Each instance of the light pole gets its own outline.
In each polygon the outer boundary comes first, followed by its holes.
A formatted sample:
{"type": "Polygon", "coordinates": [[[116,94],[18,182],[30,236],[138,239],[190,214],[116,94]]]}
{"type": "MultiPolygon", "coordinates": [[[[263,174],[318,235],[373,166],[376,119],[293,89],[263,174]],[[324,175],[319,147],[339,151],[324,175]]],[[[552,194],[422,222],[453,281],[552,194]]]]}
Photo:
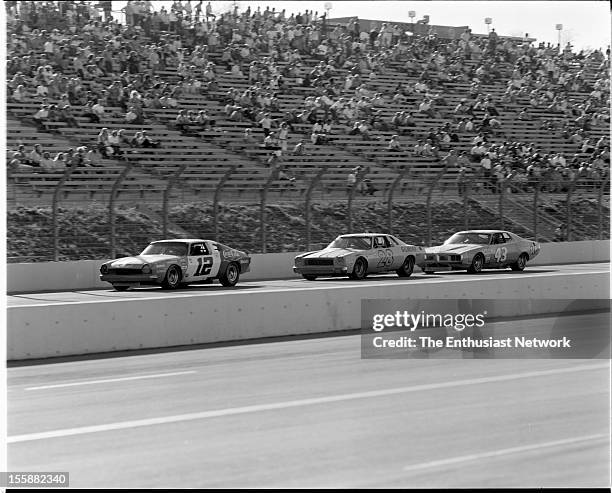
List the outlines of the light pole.
{"type": "Polygon", "coordinates": [[[490,26],[492,23],[492,18],[488,17],[484,19],[484,21],[487,27],[487,33],[491,32],[490,31],[490,26]]]}
{"type": "Polygon", "coordinates": [[[558,32],[558,40],[559,52],[562,52],[561,39],[561,34],[563,27],[563,25],[561,24],[556,24],[556,26],[555,27],[558,32]]]}
{"type": "Polygon", "coordinates": [[[333,7],[331,2],[326,2],[324,5],[324,7],[326,11],[326,19],[329,20],[330,14],[330,12],[332,8],[333,7]]]}

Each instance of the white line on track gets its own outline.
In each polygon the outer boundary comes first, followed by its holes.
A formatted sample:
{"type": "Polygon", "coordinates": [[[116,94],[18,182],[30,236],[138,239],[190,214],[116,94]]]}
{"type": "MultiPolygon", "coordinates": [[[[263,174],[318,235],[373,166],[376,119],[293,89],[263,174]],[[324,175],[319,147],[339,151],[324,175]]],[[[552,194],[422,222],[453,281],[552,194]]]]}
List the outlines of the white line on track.
{"type": "Polygon", "coordinates": [[[11,436],[7,437],[7,443],[15,443],[109,431],[164,424],[181,422],[250,413],[345,401],[351,400],[386,396],[413,392],[434,390],[455,387],[493,383],[584,371],[603,369],[609,369],[609,363],[601,363],[512,374],[452,381],[371,391],[280,402],[198,412],[178,415],[128,421],[65,429],[11,436]]]}
{"type": "Polygon", "coordinates": [[[596,434],[586,436],[576,437],[515,447],[480,453],[464,455],[451,458],[421,463],[410,465],[403,468],[404,472],[413,472],[428,469],[452,465],[470,461],[478,460],[531,451],[554,447],[577,444],[578,443],[597,440],[610,440],[609,434],[596,434]]]}
{"type": "Polygon", "coordinates": [[[25,388],[26,391],[51,389],[69,387],[88,385],[135,380],[159,378],[197,373],[194,369],[193,370],[185,371],[157,374],[142,375],[136,376],[105,379],[73,382],[29,387],[25,388]]]}

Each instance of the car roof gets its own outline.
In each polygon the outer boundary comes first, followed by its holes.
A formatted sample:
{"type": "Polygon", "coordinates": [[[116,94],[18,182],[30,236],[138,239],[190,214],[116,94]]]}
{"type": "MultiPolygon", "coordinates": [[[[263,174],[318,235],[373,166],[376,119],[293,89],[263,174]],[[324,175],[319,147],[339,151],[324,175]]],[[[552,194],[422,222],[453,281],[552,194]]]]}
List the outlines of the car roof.
{"type": "Polygon", "coordinates": [[[352,234],[344,234],[339,236],[342,237],[366,237],[385,236],[391,236],[385,233],[354,233],[352,234]]]}
{"type": "Polygon", "coordinates": [[[483,234],[502,233],[506,233],[511,234],[510,232],[503,230],[467,230],[463,231],[460,231],[454,234],[465,233],[472,233],[483,234]]]}
{"type": "Polygon", "coordinates": [[[197,239],[184,239],[180,238],[178,239],[174,239],[158,240],[150,242],[152,243],[163,243],[170,242],[174,243],[178,242],[183,243],[189,243],[200,242],[209,241],[211,240],[197,239]]]}

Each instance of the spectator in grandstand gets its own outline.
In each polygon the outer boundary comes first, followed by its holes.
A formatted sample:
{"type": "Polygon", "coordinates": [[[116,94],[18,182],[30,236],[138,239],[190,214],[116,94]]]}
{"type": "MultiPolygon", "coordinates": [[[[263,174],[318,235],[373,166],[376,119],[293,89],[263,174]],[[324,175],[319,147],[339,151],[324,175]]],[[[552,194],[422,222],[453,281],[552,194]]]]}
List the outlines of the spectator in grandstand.
{"type": "Polygon", "coordinates": [[[60,119],[66,122],[69,126],[74,127],[80,127],[78,122],[72,113],[71,105],[64,105],[63,108],[59,108],[58,114],[60,119]]]}
{"type": "Polygon", "coordinates": [[[304,155],[305,153],[305,146],[304,141],[297,142],[293,149],[292,154],[295,155],[304,155]]]}
{"type": "Polygon", "coordinates": [[[267,136],[270,132],[273,125],[273,121],[270,116],[270,112],[267,112],[262,119],[258,122],[259,124],[263,130],[265,136],[267,136]]]}
{"type": "Polygon", "coordinates": [[[49,109],[48,111],[49,106],[46,104],[41,104],[40,108],[32,117],[34,121],[40,130],[48,130],[47,124],[49,121],[49,109]]]}
{"type": "Polygon", "coordinates": [[[351,169],[351,170],[347,176],[347,193],[351,192],[355,186],[357,182],[357,176],[361,169],[359,165],[358,167],[351,169]]]}
{"type": "Polygon", "coordinates": [[[400,152],[404,150],[401,145],[399,141],[399,136],[397,135],[393,135],[390,140],[388,144],[387,149],[389,151],[396,152],[400,152]]]}
{"type": "Polygon", "coordinates": [[[20,84],[16,88],[13,93],[12,96],[13,101],[21,103],[27,101],[28,97],[27,91],[24,85],[20,84]]]}
{"type": "Polygon", "coordinates": [[[10,155],[7,158],[7,165],[8,171],[12,172],[25,171],[34,171],[34,167],[30,165],[23,162],[19,157],[19,152],[13,152],[8,154],[10,155]]]}
{"type": "Polygon", "coordinates": [[[41,162],[43,158],[43,152],[41,144],[35,144],[31,152],[27,156],[27,163],[35,167],[40,167],[41,162]]]}
{"type": "Polygon", "coordinates": [[[50,153],[45,151],[40,162],[40,168],[44,170],[45,171],[52,171],[56,169],[55,164],[55,162],[51,157],[50,153]]]}

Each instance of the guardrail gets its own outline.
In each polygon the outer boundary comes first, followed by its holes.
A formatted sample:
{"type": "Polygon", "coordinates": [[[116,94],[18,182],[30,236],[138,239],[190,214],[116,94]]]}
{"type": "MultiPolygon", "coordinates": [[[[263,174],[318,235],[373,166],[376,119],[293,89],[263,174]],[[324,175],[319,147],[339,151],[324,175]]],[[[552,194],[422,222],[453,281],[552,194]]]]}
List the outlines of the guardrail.
{"type": "Polygon", "coordinates": [[[354,286],[317,287],[300,290],[272,289],[251,291],[232,290],[224,294],[222,304],[217,296],[198,295],[96,302],[18,306],[8,307],[8,360],[19,360],[151,348],[171,347],[207,343],[352,330],[361,328],[361,299],[509,299],[518,301],[509,305],[514,311],[504,312],[504,316],[551,313],[556,308],[549,303],[533,302],[542,299],[571,301],[577,299],[592,300],[609,298],[609,273],[589,273],[566,275],[552,274],[536,276],[510,276],[502,281],[485,277],[477,282],[454,281],[428,282],[384,282],[354,286]]]}

